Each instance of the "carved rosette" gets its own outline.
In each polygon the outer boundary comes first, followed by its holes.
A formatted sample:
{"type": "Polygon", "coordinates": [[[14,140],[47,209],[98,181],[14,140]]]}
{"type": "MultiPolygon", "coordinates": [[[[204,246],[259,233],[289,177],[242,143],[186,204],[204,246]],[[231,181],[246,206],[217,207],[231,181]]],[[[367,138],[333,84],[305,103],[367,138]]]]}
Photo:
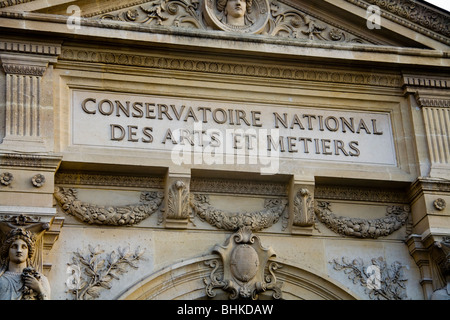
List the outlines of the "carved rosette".
{"type": "Polygon", "coordinates": [[[214,208],[210,205],[209,196],[200,194],[194,194],[191,200],[191,206],[195,214],[202,220],[207,222],[211,225],[221,229],[233,231],[243,227],[247,227],[251,230],[256,231],[270,227],[277,222],[282,215],[287,205],[287,200],[281,199],[265,199],[264,210],[246,213],[236,212],[228,212],[214,208]]]}
{"type": "Polygon", "coordinates": [[[4,172],[0,174],[0,184],[6,186],[10,185],[13,180],[13,175],[11,173],[7,172],[4,172]]]}
{"type": "Polygon", "coordinates": [[[344,236],[349,236],[361,238],[377,238],[381,236],[387,236],[399,229],[405,224],[408,218],[410,210],[409,206],[391,206],[387,207],[387,212],[386,217],[374,219],[366,219],[337,216],[331,211],[329,202],[322,201],[318,201],[315,210],[316,215],[321,222],[325,224],[328,228],[337,233],[344,236]]]}
{"type": "Polygon", "coordinates": [[[100,206],[82,202],[77,199],[77,190],[70,188],[56,188],[54,196],[63,210],[68,214],[76,217],[81,221],[89,224],[108,225],[133,225],[138,223],[145,219],[159,209],[163,199],[163,192],[141,192],[140,204],[124,206],[100,206]]]}
{"type": "Polygon", "coordinates": [[[219,254],[221,257],[223,268],[223,273],[218,259],[209,260],[205,263],[214,269],[209,277],[204,279],[206,286],[206,293],[211,298],[216,296],[214,289],[219,288],[229,293],[229,299],[258,299],[258,294],[267,291],[274,291],[273,296],[274,299],[280,299],[282,295],[281,289],[282,283],[277,280],[274,272],[280,266],[275,262],[270,262],[269,259],[275,256],[275,252],[270,248],[266,248],[262,247],[259,237],[253,235],[250,227],[244,227],[228,238],[224,246],[216,245],[213,251],[219,254]],[[265,274],[266,266],[269,274],[265,274]]]}

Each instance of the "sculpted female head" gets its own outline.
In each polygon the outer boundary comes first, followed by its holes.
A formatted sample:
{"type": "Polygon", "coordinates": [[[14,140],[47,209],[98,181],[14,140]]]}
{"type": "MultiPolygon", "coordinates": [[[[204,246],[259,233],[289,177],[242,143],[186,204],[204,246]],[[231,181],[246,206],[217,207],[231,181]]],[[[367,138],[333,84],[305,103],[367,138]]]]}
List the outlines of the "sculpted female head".
{"type": "Polygon", "coordinates": [[[11,230],[7,235],[5,240],[2,244],[0,250],[0,255],[3,260],[9,258],[10,252],[13,245],[17,247],[19,243],[26,244],[27,248],[27,254],[26,258],[31,259],[35,252],[36,247],[35,246],[35,240],[33,234],[29,231],[21,228],[17,228],[11,230]]]}
{"type": "Polygon", "coordinates": [[[252,4],[252,0],[217,0],[217,9],[224,14],[227,20],[227,23],[234,25],[245,25],[245,19],[244,19],[247,15],[251,13],[252,4]]]}

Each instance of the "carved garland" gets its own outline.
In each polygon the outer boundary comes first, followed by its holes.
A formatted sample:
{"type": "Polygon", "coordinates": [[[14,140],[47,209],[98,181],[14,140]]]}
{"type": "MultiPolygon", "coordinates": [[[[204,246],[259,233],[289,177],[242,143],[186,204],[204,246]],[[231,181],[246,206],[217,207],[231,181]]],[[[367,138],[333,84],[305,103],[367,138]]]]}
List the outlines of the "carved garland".
{"type": "Polygon", "coordinates": [[[133,225],[138,223],[147,218],[157,210],[161,204],[163,199],[163,193],[159,192],[142,192],[140,198],[141,203],[136,205],[120,206],[98,206],[82,202],[77,199],[77,190],[70,188],[56,188],[54,196],[59,203],[62,209],[67,213],[74,216],[80,220],[89,224],[110,225],[133,225]]]}
{"type": "Polygon", "coordinates": [[[333,231],[344,236],[351,236],[361,238],[377,238],[381,236],[388,236],[401,227],[406,223],[410,210],[409,206],[389,206],[387,209],[387,216],[383,218],[371,219],[351,218],[349,217],[337,216],[331,211],[329,202],[322,201],[318,201],[316,207],[315,212],[319,220],[320,221],[333,231]]]}
{"type": "Polygon", "coordinates": [[[191,206],[195,214],[203,221],[205,221],[211,225],[221,229],[233,231],[243,227],[248,227],[253,231],[257,231],[271,226],[277,222],[282,215],[287,205],[287,200],[281,199],[265,199],[264,210],[249,213],[231,212],[226,212],[210,206],[209,196],[200,194],[195,194],[191,200],[191,206]]]}

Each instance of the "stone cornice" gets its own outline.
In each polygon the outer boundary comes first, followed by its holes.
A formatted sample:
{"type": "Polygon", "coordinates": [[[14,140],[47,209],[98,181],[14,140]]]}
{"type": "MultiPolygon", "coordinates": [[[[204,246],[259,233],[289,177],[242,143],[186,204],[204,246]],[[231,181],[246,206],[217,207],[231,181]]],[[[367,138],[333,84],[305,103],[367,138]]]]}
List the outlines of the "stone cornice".
{"type": "Polygon", "coordinates": [[[442,89],[450,89],[450,77],[441,77],[434,75],[417,75],[403,74],[403,80],[404,86],[413,87],[422,87],[442,89]]]}
{"type": "Polygon", "coordinates": [[[91,63],[102,63],[142,67],[158,68],[162,69],[222,74],[240,76],[248,76],[270,78],[278,78],[286,80],[298,80],[340,83],[362,85],[368,85],[399,88],[401,84],[401,76],[396,74],[353,71],[334,70],[329,68],[325,70],[321,68],[315,68],[304,65],[299,67],[276,65],[270,66],[265,63],[255,64],[220,62],[205,59],[195,58],[173,58],[165,56],[153,56],[133,53],[75,48],[68,48],[63,48],[59,61],[79,61],[91,63]]]}
{"type": "Polygon", "coordinates": [[[416,92],[415,97],[417,103],[421,108],[426,107],[430,107],[449,108],[450,106],[450,95],[446,98],[433,96],[434,97],[424,97],[418,92],[416,92]]]}
{"type": "Polygon", "coordinates": [[[0,52],[17,53],[21,54],[25,53],[32,54],[54,56],[58,56],[61,52],[61,44],[59,43],[38,42],[27,40],[21,40],[5,38],[1,37],[0,40],[0,52]]]}
{"type": "Polygon", "coordinates": [[[57,155],[43,154],[33,154],[11,153],[0,153],[0,165],[3,167],[22,167],[31,168],[48,169],[54,171],[58,168],[61,162],[62,156],[57,155]]]}
{"type": "Polygon", "coordinates": [[[0,2],[0,8],[4,8],[21,4],[34,1],[36,0],[3,0],[1,1],[0,2]]]}
{"type": "Polygon", "coordinates": [[[156,42],[165,48],[170,47],[186,46],[206,48],[230,51],[237,50],[252,54],[261,53],[279,54],[284,56],[315,57],[338,59],[350,61],[358,60],[372,63],[376,62],[385,63],[427,65],[436,65],[443,67],[450,65],[446,62],[447,52],[412,48],[403,48],[356,43],[339,43],[328,41],[316,41],[259,35],[246,35],[210,30],[204,30],[129,23],[120,21],[109,21],[81,18],[80,23],[81,30],[72,30],[68,28],[61,28],[59,24],[67,24],[69,17],[65,16],[28,12],[0,12],[0,20],[5,20],[9,27],[18,30],[26,30],[25,26],[22,21],[33,21],[34,31],[57,36],[66,36],[71,37],[75,35],[87,39],[92,37],[97,39],[99,34],[97,28],[106,28],[111,30],[104,38],[110,40],[128,42],[134,45],[143,45],[156,42]],[[386,60],[386,55],[395,55],[395,60],[386,60]],[[249,47],[241,46],[243,42],[253,44],[249,47]],[[111,31],[120,29],[120,32],[111,31]],[[191,41],[195,38],[199,41],[191,41]],[[352,52],[358,52],[357,56],[352,52]]]}
{"type": "Polygon", "coordinates": [[[381,8],[381,16],[436,40],[446,44],[450,44],[450,19],[448,15],[445,15],[435,10],[432,10],[424,5],[415,1],[407,0],[393,0],[389,1],[381,0],[345,0],[366,10],[370,5],[375,5],[381,8]]]}
{"type": "Polygon", "coordinates": [[[445,193],[450,193],[450,180],[445,179],[429,178],[425,177],[421,177],[414,181],[409,190],[408,194],[411,204],[417,198],[424,193],[429,192],[435,192],[440,194],[445,193]]]}

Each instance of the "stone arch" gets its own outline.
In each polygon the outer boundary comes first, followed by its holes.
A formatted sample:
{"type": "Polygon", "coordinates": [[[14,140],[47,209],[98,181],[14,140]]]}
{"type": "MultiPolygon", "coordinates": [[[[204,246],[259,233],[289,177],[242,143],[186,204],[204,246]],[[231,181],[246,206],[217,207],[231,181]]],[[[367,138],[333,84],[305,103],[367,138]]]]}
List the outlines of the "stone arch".
{"type": "MultiPolygon", "coordinates": [[[[117,299],[122,300],[175,300],[179,299],[188,300],[194,300],[211,299],[206,296],[204,278],[208,276],[213,270],[204,262],[218,257],[215,255],[206,255],[200,257],[180,262],[164,268],[142,279],[118,295],[117,299]]],[[[346,300],[361,299],[357,295],[336,281],[321,273],[307,268],[298,266],[288,261],[277,259],[275,260],[281,267],[276,274],[278,279],[283,282],[282,291],[283,295],[283,299],[290,300],[304,299],[307,300],[346,300]]],[[[228,299],[228,294],[217,289],[217,296],[213,299],[224,300],[228,299]]],[[[260,295],[260,299],[271,299],[272,292],[267,292],[260,295]]]]}

